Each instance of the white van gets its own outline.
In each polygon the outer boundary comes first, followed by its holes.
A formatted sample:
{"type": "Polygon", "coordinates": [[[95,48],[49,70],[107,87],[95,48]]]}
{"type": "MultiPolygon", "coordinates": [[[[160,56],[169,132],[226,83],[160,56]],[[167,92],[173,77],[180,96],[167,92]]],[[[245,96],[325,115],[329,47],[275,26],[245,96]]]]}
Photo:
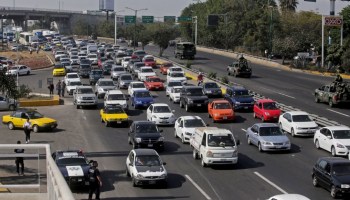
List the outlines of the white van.
{"type": "Polygon", "coordinates": [[[239,141],[235,139],[231,131],[215,127],[203,127],[199,128],[196,128],[194,134],[190,139],[190,144],[193,149],[193,158],[196,159],[201,158],[201,164],[204,168],[208,165],[235,164],[238,162],[238,150],[237,145],[239,145],[239,141]]]}

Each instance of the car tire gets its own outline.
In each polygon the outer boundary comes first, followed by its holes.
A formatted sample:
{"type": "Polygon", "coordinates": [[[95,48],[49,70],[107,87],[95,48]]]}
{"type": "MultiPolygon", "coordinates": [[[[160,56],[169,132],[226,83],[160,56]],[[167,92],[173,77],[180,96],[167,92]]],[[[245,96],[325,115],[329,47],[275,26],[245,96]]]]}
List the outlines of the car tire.
{"type": "Polygon", "coordinates": [[[314,174],[313,176],[312,183],[314,187],[318,187],[318,180],[316,176],[314,174]]]}
{"type": "Polygon", "coordinates": [[[182,144],[185,144],[185,139],[183,138],[185,138],[183,134],[181,136],[181,140],[182,144]]]}
{"type": "Polygon", "coordinates": [[[283,134],[284,132],[284,131],[281,123],[279,123],[280,130],[281,130],[283,134]]]}
{"type": "Polygon", "coordinates": [[[333,157],[337,156],[335,149],[335,147],[333,145],[331,148],[331,154],[333,157]]]}
{"type": "Polygon", "coordinates": [[[247,140],[247,144],[250,145],[252,144],[250,139],[248,135],[247,140]]]}
{"type": "Polygon", "coordinates": [[[105,121],[105,127],[109,127],[110,125],[108,121],[105,121]]]}
{"type": "Polygon", "coordinates": [[[328,103],[331,108],[335,107],[334,106],[332,99],[330,97],[329,102],[330,103],[328,103]]]}
{"type": "Polygon", "coordinates": [[[201,156],[201,166],[203,167],[207,167],[207,165],[204,161],[203,156],[201,156]]]}
{"type": "Polygon", "coordinates": [[[126,167],[125,173],[127,177],[130,177],[130,174],[127,168],[126,167]]]}
{"type": "Polygon", "coordinates": [[[38,125],[33,125],[32,129],[33,127],[33,132],[37,133],[38,131],[39,133],[39,129],[38,125]]]}
{"type": "Polygon", "coordinates": [[[13,123],[12,122],[8,122],[8,125],[7,123],[9,130],[14,130],[15,128],[13,123]]]}
{"type": "Polygon", "coordinates": [[[333,184],[331,187],[330,193],[332,198],[337,198],[337,193],[336,188],[333,184]]]}
{"type": "Polygon", "coordinates": [[[183,108],[184,107],[182,101],[180,99],[179,105],[180,103],[180,108],[183,108]]]}
{"type": "Polygon", "coordinates": [[[16,107],[15,105],[10,105],[9,108],[10,111],[14,111],[16,107]]]}
{"type": "Polygon", "coordinates": [[[317,94],[315,94],[315,102],[318,103],[320,102],[320,100],[317,94]]]}
{"type": "Polygon", "coordinates": [[[104,121],[102,117],[101,118],[101,123],[104,123],[104,121]]]}
{"type": "Polygon", "coordinates": [[[128,142],[130,146],[132,144],[130,136],[128,136],[128,142]]]}
{"type": "Polygon", "coordinates": [[[25,74],[30,75],[30,71],[26,71],[28,72],[25,74]]]}
{"type": "Polygon", "coordinates": [[[193,157],[195,160],[198,159],[198,154],[196,150],[194,148],[193,151],[193,157]]]}
{"type": "Polygon", "coordinates": [[[316,138],[315,145],[316,149],[319,149],[320,147],[319,142],[316,138]]]}
{"type": "Polygon", "coordinates": [[[170,103],[172,100],[169,94],[169,99],[170,103]]]}
{"type": "Polygon", "coordinates": [[[259,152],[263,152],[263,150],[261,146],[261,145],[260,141],[258,144],[258,148],[259,152]]]}
{"type": "Polygon", "coordinates": [[[291,136],[294,137],[295,137],[295,135],[294,128],[291,128],[291,136]]]}
{"type": "Polygon", "coordinates": [[[189,107],[187,103],[186,102],[185,107],[186,112],[189,112],[189,107]]]}
{"type": "Polygon", "coordinates": [[[178,138],[175,128],[174,130],[174,137],[177,138],[178,138]]]}

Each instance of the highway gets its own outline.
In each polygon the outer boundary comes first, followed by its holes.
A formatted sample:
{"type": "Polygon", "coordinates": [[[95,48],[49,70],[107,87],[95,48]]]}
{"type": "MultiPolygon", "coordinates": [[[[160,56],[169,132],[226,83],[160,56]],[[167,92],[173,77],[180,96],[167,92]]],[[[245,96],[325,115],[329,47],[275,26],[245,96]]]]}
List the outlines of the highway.
{"type": "MultiPolygon", "coordinates": [[[[350,106],[343,108],[331,108],[326,104],[321,103],[319,104],[315,103],[313,93],[315,89],[320,87],[324,84],[328,84],[335,79],[332,77],[327,77],[319,75],[314,75],[293,71],[286,71],[281,69],[262,65],[252,64],[253,74],[250,79],[244,78],[235,78],[231,75],[228,79],[232,82],[240,84],[253,91],[287,105],[295,107],[307,112],[321,116],[338,122],[342,124],[350,126],[350,106]]],[[[200,69],[207,73],[216,72],[218,77],[227,76],[226,67],[232,62],[232,58],[208,53],[200,51],[197,51],[196,59],[192,61],[192,69],[200,69]]],[[[186,60],[174,59],[174,47],[169,47],[164,52],[163,56],[171,60],[182,64],[186,64],[186,60]]],[[[157,46],[146,46],[145,51],[150,54],[159,55],[159,50],[157,46]]]]}
{"type": "MultiPolygon", "coordinates": [[[[72,97],[67,95],[64,99],[65,105],[49,107],[38,107],[38,111],[47,116],[57,119],[59,124],[58,129],[54,132],[32,134],[31,143],[49,143],[52,150],[75,149],[83,149],[89,159],[98,160],[104,184],[102,190],[102,199],[189,199],[193,200],[214,199],[223,200],[236,199],[240,200],[255,199],[265,199],[276,194],[285,193],[299,193],[316,200],[331,199],[329,192],[320,188],[313,188],[311,180],[311,171],[314,164],[319,157],[331,155],[327,152],[315,149],[311,138],[297,137],[293,138],[288,135],[292,143],[292,151],[285,153],[260,153],[255,146],[249,146],[245,138],[245,130],[252,125],[261,121],[254,119],[252,113],[236,112],[237,120],[233,123],[219,123],[213,124],[209,119],[206,112],[196,113],[188,113],[177,104],[170,103],[163,92],[152,92],[156,97],[154,101],[168,103],[175,110],[175,116],[192,115],[198,115],[211,125],[230,129],[241,142],[239,149],[239,163],[233,167],[214,167],[202,168],[199,160],[192,159],[192,151],[188,144],[182,144],[179,139],[174,138],[174,127],[162,127],[165,140],[165,151],[160,153],[162,160],[167,163],[166,168],[168,172],[168,188],[164,189],[156,187],[136,188],[132,187],[130,178],[125,176],[125,163],[126,157],[131,148],[127,141],[127,134],[128,128],[106,127],[100,122],[99,111],[95,109],[77,109],[72,103],[72,97]]],[[[52,69],[33,71],[33,75],[20,77],[20,82],[29,86],[36,92],[48,93],[45,79],[52,76],[52,69]],[[38,87],[39,79],[43,81],[42,89],[38,87]]],[[[0,125],[0,137],[3,138],[3,143],[12,143],[24,137],[22,130],[9,131],[5,125],[0,125]]],[[[131,109],[128,113],[131,120],[146,120],[145,110],[135,110],[131,109]]],[[[87,193],[83,191],[74,191],[75,199],[87,199],[87,193]]],[[[250,82],[259,78],[255,77],[250,80],[243,79],[238,81],[250,82]]],[[[63,78],[54,77],[54,83],[63,78]]],[[[288,94],[294,95],[298,92],[294,90],[288,94]]],[[[9,112],[0,112],[1,117],[9,112]]],[[[257,68],[255,76],[259,76],[257,68]]],[[[101,99],[99,106],[103,105],[101,99]]],[[[294,84],[288,83],[289,87],[294,84]]],[[[326,106],[314,104],[321,107],[326,106]]]]}

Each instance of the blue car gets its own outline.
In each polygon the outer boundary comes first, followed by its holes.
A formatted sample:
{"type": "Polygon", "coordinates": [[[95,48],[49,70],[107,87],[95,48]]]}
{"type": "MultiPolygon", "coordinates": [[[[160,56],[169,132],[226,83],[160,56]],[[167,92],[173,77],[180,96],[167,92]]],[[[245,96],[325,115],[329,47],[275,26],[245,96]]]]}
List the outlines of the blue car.
{"type": "Polygon", "coordinates": [[[226,89],[226,93],[224,97],[227,101],[228,100],[234,109],[235,110],[247,110],[252,111],[254,106],[254,100],[252,96],[253,95],[250,95],[248,90],[243,87],[239,86],[233,86],[231,87],[226,89]]]}
{"type": "Polygon", "coordinates": [[[52,157],[66,181],[70,188],[71,187],[87,187],[89,186],[89,182],[88,171],[90,167],[89,163],[82,151],[78,150],[68,150],[66,151],[57,151],[52,154],[52,157]]]}
{"type": "Polygon", "coordinates": [[[146,108],[153,103],[154,103],[154,100],[152,96],[148,90],[136,90],[131,97],[131,104],[135,109],[139,107],[144,107],[146,108]]]}

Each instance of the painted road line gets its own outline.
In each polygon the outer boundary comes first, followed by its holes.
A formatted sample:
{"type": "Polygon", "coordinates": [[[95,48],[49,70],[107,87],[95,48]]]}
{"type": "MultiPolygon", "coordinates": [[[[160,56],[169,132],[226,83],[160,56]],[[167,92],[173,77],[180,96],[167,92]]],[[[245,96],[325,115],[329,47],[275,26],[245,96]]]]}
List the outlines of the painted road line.
{"type": "Polygon", "coordinates": [[[274,90],[273,90],[263,87],[260,88],[271,91],[281,95],[287,97],[294,99],[295,99],[295,97],[282,93],[278,92],[274,90]]]}
{"type": "Polygon", "coordinates": [[[348,117],[350,117],[349,115],[336,111],[331,109],[326,109],[329,111],[342,115],[348,117]]]}
{"type": "Polygon", "coordinates": [[[245,132],[246,132],[246,129],[242,129],[244,128],[240,129],[245,132]]]}
{"type": "Polygon", "coordinates": [[[262,179],[275,188],[284,194],[288,194],[287,192],[275,184],[271,181],[269,180],[265,177],[259,173],[257,172],[255,172],[253,173],[262,179]]]}
{"type": "Polygon", "coordinates": [[[192,178],[186,174],[185,177],[199,190],[207,200],[211,200],[210,196],[206,193],[204,191],[196,182],[192,180],[192,178]]]}

